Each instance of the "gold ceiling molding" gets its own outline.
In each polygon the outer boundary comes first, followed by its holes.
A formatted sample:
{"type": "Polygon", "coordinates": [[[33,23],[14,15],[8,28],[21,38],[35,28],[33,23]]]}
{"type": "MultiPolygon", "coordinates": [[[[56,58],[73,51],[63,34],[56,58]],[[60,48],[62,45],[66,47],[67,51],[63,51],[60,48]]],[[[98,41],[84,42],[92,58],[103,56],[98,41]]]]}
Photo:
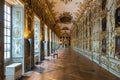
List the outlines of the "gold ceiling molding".
{"type": "Polygon", "coordinates": [[[62,32],[61,36],[68,36],[70,35],[66,32],[68,31],[63,31],[65,32],[62,32]]]}
{"type": "Polygon", "coordinates": [[[87,10],[88,12],[92,9],[90,8],[94,6],[92,5],[96,5],[94,4],[96,3],[91,0],[85,0],[84,2],[79,4],[78,7],[80,8],[76,14],[77,17],[78,15],[77,22],[79,22],[84,15],[85,18],[86,14],[85,16],[87,10]]]}
{"type": "MultiPolygon", "coordinates": [[[[56,0],[46,0],[46,4],[47,3],[51,13],[52,13],[53,17],[55,21],[55,23],[66,24],[66,25],[71,23],[72,22],[74,21],[72,20],[76,21],[79,17],[79,19],[82,18],[78,16],[83,16],[81,15],[85,13],[84,12],[86,9],[86,7],[84,7],[89,5],[81,5],[81,7],[80,7],[77,5],[82,4],[82,0],[78,0],[74,1],[76,0],[71,0],[73,2],[70,2],[71,5],[71,3],[75,4],[73,8],[75,8],[75,9],[71,11],[67,9],[67,5],[69,7],[73,7],[68,4],[65,5],[63,2],[56,0]],[[71,16],[69,18],[67,14],[67,17],[65,14],[64,15],[63,17],[63,12],[64,14],[66,12],[69,12],[71,16]],[[66,9],[62,9],[61,5],[59,9],[59,4],[63,5],[65,8],[66,9]],[[68,22],[65,20],[70,20],[68,22]],[[62,12],[59,12],[60,11],[62,12]]],[[[85,1],[87,2],[88,1],[88,4],[91,0],[87,0],[87,1],[85,0],[83,0],[83,3],[85,3],[85,1]]],[[[66,1],[64,0],[61,1],[66,1]]],[[[67,0],[68,2],[69,0],[67,0]]]]}
{"type": "Polygon", "coordinates": [[[59,16],[61,17],[59,18],[66,16],[73,18],[72,17],[70,12],[65,12],[59,16]]]}
{"type": "Polygon", "coordinates": [[[50,15],[54,21],[55,23],[55,16],[58,14],[54,12],[55,11],[51,9],[53,9],[53,6],[54,8],[56,3],[52,1],[53,2],[47,1],[49,0],[46,0],[46,3],[50,13],[50,15]]]}
{"type": "Polygon", "coordinates": [[[64,27],[60,30],[69,30],[69,28],[68,27],[64,27]]]}
{"type": "Polygon", "coordinates": [[[78,6],[79,10],[78,9],[77,13],[81,13],[84,9],[84,5],[80,2],[78,6]]]}
{"type": "Polygon", "coordinates": [[[21,2],[21,0],[5,0],[5,2],[7,2],[12,5],[23,5],[21,2]]]}
{"type": "Polygon", "coordinates": [[[41,14],[43,17],[42,16],[43,20],[44,22],[45,20],[46,25],[47,23],[49,27],[52,27],[55,23],[55,21],[52,15],[47,3],[46,0],[41,0],[40,2],[42,6],[41,6],[43,10],[42,12],[41,10],[41,14]]]}
{"type": "Polygon", "coordinates": [[[72,19],[73,18],[71,13],[69,12],[65,12],[62,14],[60,14],[59,18],[59,22],[66,23],[71,23],[72,19]]]}
{"type": "Polygon", "coordinates": [[[72,0],[60,0],[66,4],[69,4],[67,3],[72,2],[72,0]]]}

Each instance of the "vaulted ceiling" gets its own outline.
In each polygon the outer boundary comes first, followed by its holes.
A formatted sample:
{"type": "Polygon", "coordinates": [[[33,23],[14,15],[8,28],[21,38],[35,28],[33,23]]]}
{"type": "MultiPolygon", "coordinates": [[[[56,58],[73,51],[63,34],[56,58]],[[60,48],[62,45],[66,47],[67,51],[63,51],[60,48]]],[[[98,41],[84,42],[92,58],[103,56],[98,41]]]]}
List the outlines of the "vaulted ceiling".
{"type": "Polygon", "coordinates": [[[80,5],[82,4],[84,0],[46,0],[46,1],[51,12],[56,24],[55,27],[57,27],[56,30],[58,28],[60,32],[58,33],[64,34],[65,33],[69,34],[71,30],[74,26],[74,22],[76,22],[77,21],[79,17],[78,17],[80,13],[81,10],[80,5]],[[65,30],[64,28],[69,28],[65,30]]]}
{"type": "Polygon", "coordinates": [[[44,21],[46,24],[47,25],[60,36],[63,34],[67,34],[69,35],[71,31],[74,27],[77,21],[79,20],[80,16],[80,15],[83,11],[83,9],[84,5],[83,5],[85,1],[92,1],[90,0],[5,0],[11,3],[13,2],[14,3],[17,1],[23,1],[25,3],[27,2],[30,7],[32,5],[33,8],[32,8],[34,12],[38,15],[40,19],[44,21]]]}

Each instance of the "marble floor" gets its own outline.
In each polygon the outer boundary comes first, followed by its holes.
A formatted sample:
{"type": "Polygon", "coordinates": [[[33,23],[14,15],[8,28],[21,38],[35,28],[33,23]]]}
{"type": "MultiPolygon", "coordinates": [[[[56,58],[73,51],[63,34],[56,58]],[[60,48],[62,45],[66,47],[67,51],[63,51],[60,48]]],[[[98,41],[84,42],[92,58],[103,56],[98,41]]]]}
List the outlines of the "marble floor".
{"type": "Polygon", "coordinates": [[[59,51],[59,55],[58,59],[56,58],[51,57],[47,57],[42,63],[38,63],[38,65],[37,65],[32,69],[34,70],[28,73],[25,73],[23,78],[20,80],[120,80],[120,78],[117,77],[110,73],[104,69],[100,67],[95,63],[84,57],[78,53],[69,48],[65,48],[67,49],[63,49],[59,51]]]}

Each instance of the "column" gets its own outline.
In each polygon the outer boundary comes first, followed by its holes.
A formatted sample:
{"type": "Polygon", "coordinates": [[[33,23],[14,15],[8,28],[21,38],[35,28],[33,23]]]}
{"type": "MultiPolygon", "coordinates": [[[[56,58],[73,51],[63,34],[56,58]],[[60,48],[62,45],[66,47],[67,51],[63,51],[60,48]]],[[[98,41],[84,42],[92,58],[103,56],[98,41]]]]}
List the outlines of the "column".
{"type": "MultiPolygon", "coordinates": [[[[54,32],[52,32],[51,35],[51,42],[52,44],[51,43],[52,50],[54,50],[54,32]]],[[[54,51],[52,51],[52,52],[53,52],[54,51]]]]}
{"type": "Polygon", "coordinates": [[[48,30],[47,35],[48,33],[48,38],[47,42],[48,41],[47,47],[48,51],[47,49],[48,56],[50,56],[50,30],[51,29],[47,28],[48,30]]]}
{"type": "Polygon", "coordinates": [[[26,71],[31,69],[31,68],[34,64],[34,25],[33,27],[34,23],[33,24],[34,20],[34,17],[33,12],[30,12],[30,9],[28,5],[26,5],[24,6],[25,10],[25,14],[24,12],[25,16],[25,20],[24,33],[24,70],[26,71]]]}
{"type": "Polygon", "coordinates": [[[41,40],[40,45],[40,52],[41,60],[44,60],[44,42],[43,44],[44,38],[44,23],[41,21],[40,34],[40,42],[41,40]]]}
{"type": "Polygon", "coordinates": [[[52,37],[51,36],[52,32],[50,28],[49,31],[49,54],[53,53],[52,52],[52,44],[51,46],[52,43],[52,39],[51,41],[52,37]]]}

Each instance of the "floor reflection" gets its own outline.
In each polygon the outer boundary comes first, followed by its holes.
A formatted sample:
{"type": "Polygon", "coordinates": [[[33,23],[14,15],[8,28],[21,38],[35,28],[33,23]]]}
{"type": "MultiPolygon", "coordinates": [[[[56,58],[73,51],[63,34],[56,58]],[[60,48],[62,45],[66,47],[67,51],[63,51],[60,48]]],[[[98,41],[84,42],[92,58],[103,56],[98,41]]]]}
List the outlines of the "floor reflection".
{"type": "Polygon", "coordinates": [[[120,79],[115,76],[107,71],[100,67],[95,63],[84,57],[78,53],[77,53],[69,48],[65,48],[67,49],[63,49],[59,51],[59,57],[58,59],[51,57],[46,57],[46,59],[41,63],[37,63],[39,64],[35,66],[33,70],[34,71],[28,74],[27,72],[21,80],[120,80],[120,79]]]}

